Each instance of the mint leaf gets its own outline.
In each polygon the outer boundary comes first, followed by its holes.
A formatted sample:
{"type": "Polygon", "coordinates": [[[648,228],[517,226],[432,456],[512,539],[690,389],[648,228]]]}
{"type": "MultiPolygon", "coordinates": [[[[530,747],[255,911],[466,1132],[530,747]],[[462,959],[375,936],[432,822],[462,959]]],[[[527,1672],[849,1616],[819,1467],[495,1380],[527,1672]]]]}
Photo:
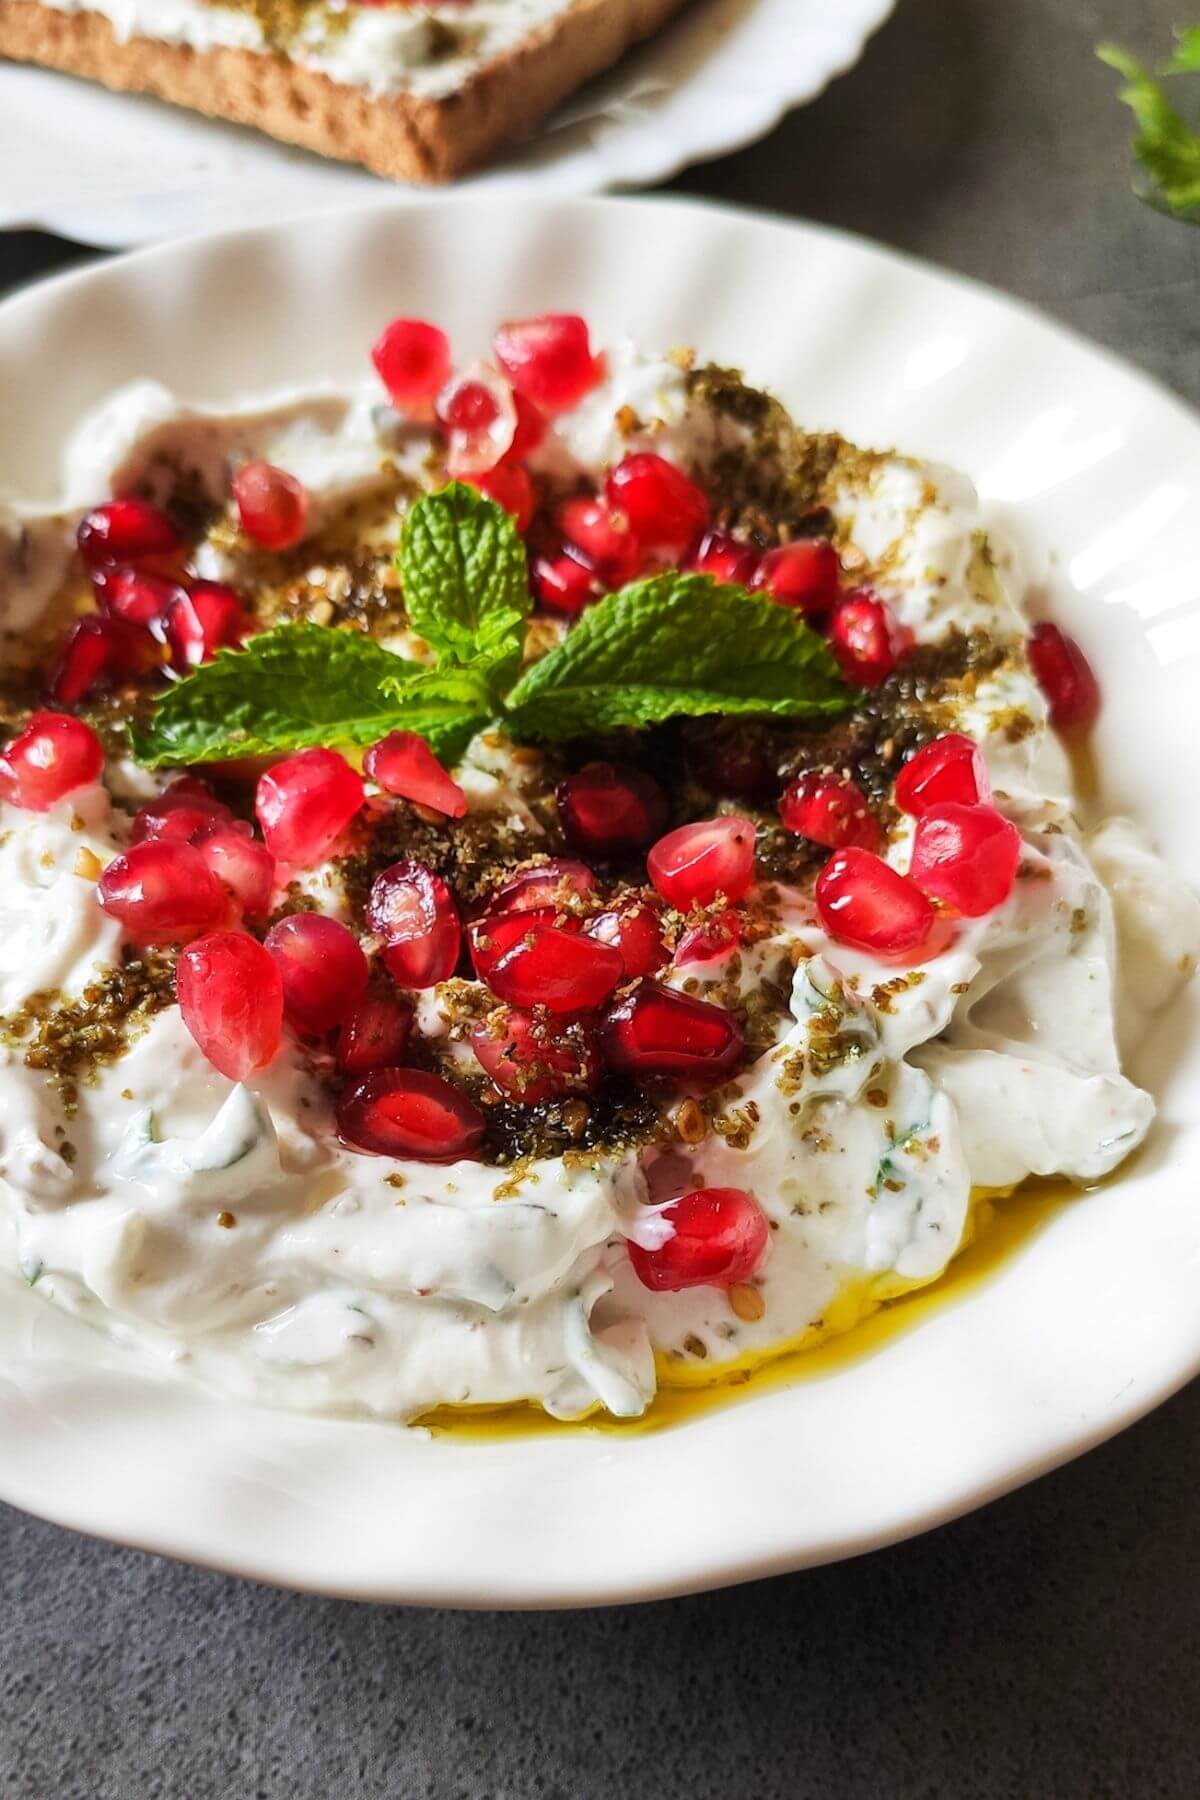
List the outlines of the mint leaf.
{"type": "MultiPolygon", "coordinates": [[[[1139,128],[1133,143],[1133,152],[1150,179],[1151,192],[1147,197],[1179,219],[1200,220],[1200,134],[1192,130],[1169,100],[1162,84],[1130,54],[1111,43],[1097,47],[1097,55],[1126,79],[1119,98],[1132,109],[1139,128]]],[[[1175,57],[1165,73],[1176,74],[1200,71],[1200,26],[1179,34],[1175,57]]]]}
{"type": "Polygon", "coordinates": [[[702,575],[665,574],[632,585],[587,609],[561,645],[526,672],[509,697],[509,725],[517,735],[556,739],[619,727],[643,727],[680,714],[770,715],[795,718],[840,714],[852,704],[826,643],[788,609],[702,575]]]}
{"type": "Polygon", "coordinates": [[[458,760],[472,737],[496,715],[497,708],[484,673],[477,669],[452,667],[425,669],[412,676],[387,675],[383,683],[384,697],[390,705],[388,728],[414,731],[426,739],[437,756],[449,764],[458,760]]]}
{"type": "Polygon", "coordinates": [[[152,767],[229,759],[318,745],[363,745],[374,741],[396,725],[400,691],[429,673],[420,665],[394,655],[358,632],[303,623],[284,624],[252,640],[244,650],[226,650],[169,689],[158,703],[148,731],[130,731],[137,759],[152,767]]]}
{"type": "Polygon", "coordinates": [[[519,666],[524,642],[524,622],[531,608],[526,551],[512,518],[502,507],[465,484],[455,483],[417,501],[407,516],[398,557],[406,610],[411,627],[437,651],[439,658],[494,669],[497,684],[512,678],[519,666]]]}

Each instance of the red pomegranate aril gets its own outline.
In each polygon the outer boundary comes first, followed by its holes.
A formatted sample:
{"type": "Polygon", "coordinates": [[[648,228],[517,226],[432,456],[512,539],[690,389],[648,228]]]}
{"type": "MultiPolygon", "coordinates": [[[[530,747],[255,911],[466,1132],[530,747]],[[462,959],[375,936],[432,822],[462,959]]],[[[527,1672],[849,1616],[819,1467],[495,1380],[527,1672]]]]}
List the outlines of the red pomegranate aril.
{"type": "Polygon", "coordinates": [[[248,918],[261,918],[269,912],[276,879],[275,860],[269,851],[250,834],[249,828],[239,821],[235,823],[210,823],[201,829],[196,841],[208,867],[233,897],[242,913],[248,918]]]}
{"type": "Polygon", "coordinates": [[[308,495],[300,480],[260,458],[243,464],[232,476],[232,492],[241,528],[258,546],[271,551],[282,551],[293,547],[304,538],[308,516],[308,495]]]}
{"type": "Polygon", "coordinates": [[[533,592],[539,606],[574,617],[603,594],[604,588],[595,571],[568,553],[564,552],[556,555],[540,555],[534,558],[531,570],[533,592]]]}
{"type": "Polygon", "coordinates": [[[137,842],[107,865],[98,882],[99,905],[141,942],[149,944],[180,943],[225,924],[230,914],[229,898],[197,848],[187,843],[169,839],[137,842]]]}
{"type": "Polygon", "coordinates": [[[869,850],[853,847],[835,851],[820,873],[815,888],[817,912],[824,929],[838,942],[888,958],[918,951],[927,943],[935,924],[935,912],[929,899],[916,884],[869,850]]]}
{"type": "Polygon", "coordinates": [[[270,1063],[279,1050],[282,1036],[283,992],[279,969],[267,950],[247,933],[221,930],[198,939],[181,952],[176,971],[177,995],[184,1024],[208,1061],[228,1079],[239,1083],[270,1063]]]}
{"type": "Polygon", "coordinates": [[[469,476],[491,470],[510,453],[516,430],[516,411],[511,388],[502,375],[486,365],[478,362],[451,379],[437,395],[435,413],[447,436],[447,466],[452,476],[469,476]]]}
{"type": "Polygon", "coordinates": [[[487,1124],[482,1113],[459,1088],[440,1076],[420,1070],[382,1067],[370,1071],[346,1090],[339,1099],[336,1116],[340,1138],[350,1149],[383,1156],[441,1163],[472,1157],[484,1138],[487,1124]]]}
{"type": "Polygon", "coordinates": [[[620,951],[574,929],[536,921],[536,913],[518,915],[527,926],[514,943],[493,962],[485,980],[496,996],[524,1009],[540,1004],[555,1012],[587,1011],[601,1004],[624,977],[623,962],[620,951]]]}
{"type": "Polygon", "coordinates": [[[422,319],[397,318],[386,326],[372,349],[372,361],[394,406],[406,416],[421,419],[431,417],[434,399],[452,375],[451,342],[441,329],[422,319]]]}
{"type": "Polygon", "coordinates": [[[1052,622],[1042,622],[1034,627],[1027,644],[1027,654],[1036,679],[1047,701],[1051,723],[1059,730],[1085,730],[1093,724],[1100,708],[1101,694],[1096,676],[1079,644],[1052,622]]]}
{"type": "Polygon", "coordinates": [[[531,866],[506,882],[488,899],[488,912],[493,915],[537,908],[570,908],[573,902],[589,902],[594,896],[597,885],[595,875],[584,863],[570,859],[556,858],[531,866]]]}
{"type": "Polygon", "coordinates": [[[963,733],[947,733],[924,745],[901,769],[895,784],[895,801],[900,810],[918,818],[934,807],[949,802],[965,805],[985,803],[991,799],[991,789],[985,763],[977,743],[963,733]]]}
{"type": "Polygon", "coordinates": [[[819,845],[833,849],[854,846],[877,851],[883,844],[883,834],[863,792],[852,779],[806,772],[797,777],[786,789],[779,803],[780,818],[786,829],[819,845]]]}
{"type": "Polygon", "coordinates": [[[644,902],[635,902],[624,907],[609,909],[594,916],[584,927],[586,934],[614,947],[621,953],[624,981],[655,973],[669,961],[669,953],[663,937],[661,917],[654,907],[644,902]]]}
{"type": "Polygon", "coordinates": [[[399,1064],[404,1058],[413,1022],[413,1009],[411,1004],[395,993],[369,989],[343,1021],[337,1040],[336,1059],[338,1067],[346,1074],[362,1074],[372,1069],[399,1064]]]}
{"type": "Polygon", "coordinates": [[[132,625],[149,626],[160,620],[183,591],[179,583],[127,565],[115,566],[103,565],[92,570],[92,582],[100,611],[107,616],[121,619],[132,625]]]}
{"type": "Polygon", "coordinates": [[[105,759],[99,739],[85,723],[67,714],[44,710],[35,712],[21,731],[0,754],[0,799],[26,810],[44,812],[80,787],[100,781],[105,759]]]}
{"type": "Polygon", "coordinates": [[[916,825],[909,877],[924,892],[966,917],[980,917],[1005,902],[1014,888],[1022,843],[1018,829],[992,806],[948,802],[925,812],[916,825]]]}
{"type": "Polygon", "coordinates": [[[672,905],[685,912],[696,905],[708,906],[720,896],[730,902],[742,899],[753,885],[755,870],[755,828],[752,821],[736,814],[689,824],[667,834],[654,845],[647,856],[647,870],[656,889],[672,905]]]}
{"type": "Polygon", "coordinates": [[[564,779],[557,788],[556,799],[560,823],[569,842],[576,848],[598,856],[616,856],[641,850],[662,831],[668,816],[668,804],[664,792],[653,778],[637,769],[596,761],[564,779]]]}
{"type": "Polygon", "coordinates": [[[252,629],[254,622],[233,590],[223,583],[199,581],[173,599],[166,614],[163,630],[176,669],[186,670],[211,660],[222,647],[237,647],[252,629]]]}
{"type": "Polygon", "coordinates": [[[356,937],[344,924],[321,913],[309,912],[288,916],[275,924],[264,939],[265,947],[278,965],[283,986],[285,1017],[294,1030],[307,1035],[321,1035],[339,1025],[359,1002],[366,990],[369,974],[367,960],[356,937]]]}
{"type": "Polygon", "coordinates": [[[401,986],[422,989],[448,979],[457,965],[461,944],[461,926],[455,901],[445,882],[423,863],[408,858],[386,868],[375,880],[366,904],[367,925],[384,940],[383,960],[391,975],[401,986]]]}
{"type": "Polygon", "coordinates": [[[533,484],[525,469],[515,464],[504,462],[484,471],[466,476],[466,480],[480,492],[494,501],[512,516],[520,534],[524,534],[531,524],[536,504],[533,484]]]}
{"type": "Polygon", "coordinates": [[[609,508],[623,513],[644,548],[681,555],[696,536],[704,531],[709,521],[709,503],[704,491],[676,466],[653,452],[637,452],[627,455],[609,475],[605,488],[609,508]]]}
{"type": "Polygon", "coordinates": [[[689,556],[686,567],[691,572],[707,574],[719,582],[747,586],[752,586],[760,558],[755,549],[722,530],[713,530],[703,534],[689,556]]]}
{"type": "Polygon", "coordinates": [[[773,600],[807,615],[823,613],[837,601],[840,590],[840,561],[836,551],[828,539],[804,539],[770,550],[763,555],[750,585],[752,590],[764,592],[773,600]]]}
{"type": "Polygon", "coordinates": [[[365,795],[363,780],[337,752],[316,746],[296,753],[276,764],[261,776],[256,793],[256,813],[268,848],[276,859],[302,869],[314,866],[327,856],[362,806],[365,795]]]}
{"type": "Polygon", "coordinates": [[[578,1022],[555,1028],[528,1011],[510,1008],[479,1022],[472,1028],[471,1045],[488,1078],[510,1099],[519,1104],[532,1105],[566,1093],[591,1091],[600,1077],[600,1064],[592,1029],[578,1022]]]}
{"type": "Polygon", "coordinates": [[[592,354],[587,324],[579,315],[549,314],[535,318],[503,324],[494,337],[495,356],[516,390],[546,413],[557,413],[575,406],[600,379],[603,363],[592,354]]]}
{"type": "Polygon", "coordinates": [[[894,672],[901,655],[911,644],[911,633],[899,625],[885,603],[866,591],[849,594],[834,607],[828,627],[830,645],[846,679],[858,685],[872,687],[880,685],[894,672]]]}
{"type": "Polygon", "coordinates": [[[502,460],[507,463],[519,463],[534,452],[544,440],[548,427],[547,421],[541,412],[519,392],[514,392],[515,429],[512,441],[502,460]]]}
{"type": "Polygon", "coordinates": [[[598,497],[581,495],[564,502],[557,511],[556,520],[561,536],[596,573],[605,585],[616,589],[635,578],[641,563],[641,548],[624,514],[612,512],[598,497]]]}
{"type": "Polygon", "coordinates": [[[98,688],[110,686],[124,678],[148,672],[158,662],[158,653],[148,632],[121,619],[92,615],[79,620],[69,633],[50,682],[50,694],[53,699],[67,706],[79,704],[98,688]]]}
{"type": "Polygon", "coordinates": [[[727,954],[741,943],[742,921],[738,912],[724,908],[721,912],[699,924],[689,927],[683,934],[676,948],[673,959],[676,966],[711,961],[727,954]]]}
{"type": "Polygon", "coordinates": [[[371,747],[364,756],[364,769],[367,776],[386,792],[430,808],[448,817],[463,818],[467,811],[467,800],[462,788],[454,781],[420,735],[406,731],[394,731],[371,747]]]}
{"type": "Polygon", "coordinates": [[[180,546],[180,539],[173,525],[161,511],[149,502],[133,498],[110,501],[93,509],[82,519],[77,532],[77,543],[84,564],[93,571],[105,563],[136,563],[148,557],[174,553],[180,546]]]}
{"type": "Polygon", "coordinates": [[[657,1248],[649,1250],[630,1240],[628,1247],[632,1268],[644,1286],[656,1292],[673,1292],[700,1285],[727,1287],[748,1281],[762,1261],[770,1236],[768,1219],[750,1194],[735,1188],[708,1188],[690,1192],[662,1208],[658,1215],[674,1227],[673,1235],[657,1248]]]}
{"type": "Polygon", "coordinates": [[[740,1025],[732,1012],[647,979],[609,1008],[601,1025],[601,1050],[610,1067],[633,1074],[659,1074],[712,1081],[730,1072],[742,1055],[744,1040],[740,1025]]]}
{"type": "Polygon", "coordinates": [[[232,821],[231,811],[201,781],[184,776],[170,785],[155,799],[146,803],[135,815],[131,835],[132,843],[160,839],[192,842],[207,828],[232,821]]]}
{"type": "Polygon", "coordinates": [[[470,924],[467,934],[469,952],[478,976],[486,983],[497,963],[514,945],[523,940],[531,942],[538,926],[556,925],[565,930],[579,930],[578,922],[555,905],[542,905],[514,910],[488,913],[470,924]]]}

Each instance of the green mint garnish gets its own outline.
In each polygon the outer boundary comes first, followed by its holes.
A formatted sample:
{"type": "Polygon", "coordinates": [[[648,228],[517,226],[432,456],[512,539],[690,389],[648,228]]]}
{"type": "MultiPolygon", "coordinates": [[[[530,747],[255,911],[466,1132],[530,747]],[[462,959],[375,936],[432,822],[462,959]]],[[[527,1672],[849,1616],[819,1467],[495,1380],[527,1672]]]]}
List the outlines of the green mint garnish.
{"type": "Polygon", "coordinates": [[[397,728],[418,732],[445,761],[457,760],[474,734],[493,721],[519,738],[564,739],[622,727],[641,728],[678,715],[730,714],[808,718],[841,714],[853,703],[825,642],[790,609],[701,575],[663,574],[610,595],[586,611],[562,643],[518,678],[530,600],[524,547],[507,512],[472,489],[455,484],[414,504],[404,528],[399,558],[408,621],[436,653],[433,667],[403,658],[355,631],[307,624],[281,624],[237,651],[227,650],[169,689],[157,704],[149,730],[130,733],[137,758],[152,767],[225,760],[321,745],[364,747],[397,728]]]}
{"type": "MultiPolygon", "coordinates": [[[[1200,222],[1200,132],[1192,129],[1169,99],[1162,82],[1120,47],[1107,43],[1097,47],[1097,55],[1126,79],[1119,96],[1132,110],[1139,127],[1133,143],[1133,152],[1149,179],[1148,199],[1177,218],[1200,222]]],[[[1200,73],[1200,25],[1178,32],[1175,54],[1160,72],[1165,77],[1200,73]]]]}

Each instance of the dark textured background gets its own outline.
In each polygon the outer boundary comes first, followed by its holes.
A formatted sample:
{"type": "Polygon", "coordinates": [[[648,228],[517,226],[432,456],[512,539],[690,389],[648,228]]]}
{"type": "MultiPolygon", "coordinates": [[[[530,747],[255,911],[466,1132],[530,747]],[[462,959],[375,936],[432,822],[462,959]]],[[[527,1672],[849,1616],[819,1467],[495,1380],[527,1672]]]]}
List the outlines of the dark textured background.
{"type": "MultiPolygon", "coordinates": [[[[0,1510],[0,1792],[6,1800],[277,1800],[427,1796],[431,1800],[808,1800],[1198,1796],[1200,1787],[1200,1384],[1105,1449],[957,1525],[852,1564],[689,1601],[586,1614],[517,1616],[386,1611],[282,1594],[88,1542],[0,1510]]],[[[1200,15],[1200,0],[906,0],[854,73],[759,146],[683,177],[680,189],[847,226],[1020,294],[1122,352],[1200,402],[1200,231],[1160,218],[1129,197],[1126,119],[1090,46],[1110,33],[1149,53],[1164,47],[1172,20],[1200,15]]],[[[53,268],[79,252],[32,233],[0,238],[0,287],[53,268]]]]}

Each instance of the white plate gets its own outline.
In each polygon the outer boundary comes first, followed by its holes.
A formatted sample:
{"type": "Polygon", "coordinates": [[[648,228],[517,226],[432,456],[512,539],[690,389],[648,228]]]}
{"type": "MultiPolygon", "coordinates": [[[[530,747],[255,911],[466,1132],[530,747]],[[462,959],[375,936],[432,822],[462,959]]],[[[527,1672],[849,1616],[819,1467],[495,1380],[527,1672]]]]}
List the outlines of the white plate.
{"type": "MultiPolygon", "coordinates": [[[[1158,1034],[1146,1069],[1164,1110],[1148,1147],[1122,1179],[1061,1215],[990,1281],[856,1365],[644,1438],[563,1434],[490,1444],[436,1441],[376,1424],[314,1421],[235,1404],[157,1372],[14,1284],[0,1288],[0,1496],[32,1511],[96,1533],[287,1584],[379,1599],[487,1605],[573,1604],[681,1591],[842,1556],[901,1537],[975,1505],[1100,1441],[1165,1397],[1200,1367],[1200,1013],[1195,992],[1158,1034]]],[[[601,340],[627,330],[648,345],[689,342],[773,385],[807,423],[949,459],[973,473],[992,512],[1019,518],[1025,547],[1048,579],[1048,601],[1088,642],[1107,689],[1096,749],[1112,797],[1144,819],[1179,869],[1200,881],[1195,812],[1200,662],[1200,430],[1195,417],[1144,378],[1010,301],[838,235],[676,202],[526,200],[511,210],[497,203],[350,212],[324,222],[317,256],[308,229],[292,226],[153,250],[33,289],[0,307],[0,387],[6,402],[0,486],[51,492],[57,448],[79,414],[116,383],[144,373],[210,403],[279,384],[357,375],[382,319],[397,309],[441,318],[461,351],[483,346],[492,319],[549,307],[586,309],[601,340]]]]}
{"type": "MultiPolygon", "coordinates": [[[[91,245],[134,246],[202,231],[275,223],[317,209],[369,201],[398,190],[364,171],[282,146],[265,137],[144,98],[120,95],[50,72],[0,62],[0,225],[35,225],[91,245]]],[[[570,101],[535,136],[491,169],[461,182],[459,189],[565,195],[660,183],[695,161],[727,153],[771,131],[787,110],[811,99],[860,57],[866,39],[893,10],[893,0],[694,0],[683,16],[570,101]]]]}

